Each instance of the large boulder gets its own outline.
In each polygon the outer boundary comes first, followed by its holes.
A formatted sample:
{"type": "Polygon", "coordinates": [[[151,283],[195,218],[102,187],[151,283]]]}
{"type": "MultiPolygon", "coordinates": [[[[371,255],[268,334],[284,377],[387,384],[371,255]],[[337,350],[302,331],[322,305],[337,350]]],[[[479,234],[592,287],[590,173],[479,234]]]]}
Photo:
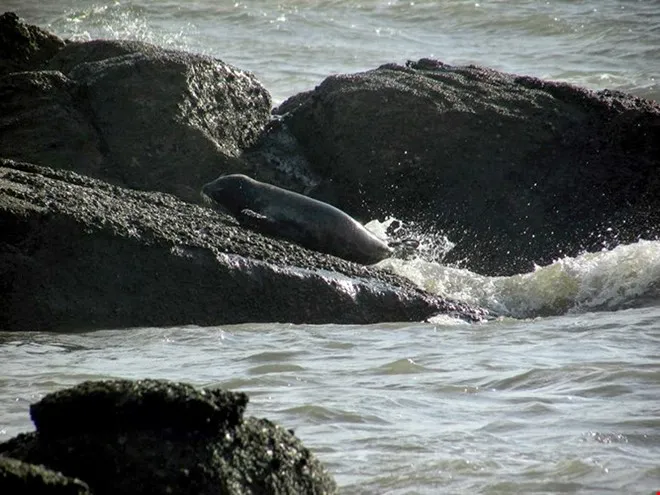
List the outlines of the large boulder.
{"type": "MultiPolygon", "coordinates": [[[[0,80],[0,156],[47,166],[66,168],[131,188],[169,192],[191,202],[199,201],[199,186],[225,172],[241,170],[244,165],[238,158],[242,151],[254,144],[270,117],[271,97],[253,75],[210,57],[165,49],[146,43],[134,41],[100,40],[63,44],[55,50],[48,47],[41,50],[26,39],[23,51],[30,49],[39,54],[30,58],[30,72],[7,72],[0,80]]],[[[0,39],[7,36],[0,23],[0,39]]]]}
{"type": "Polygon", "coordinates": [[[325,179],[315,196],[329,201],[361,219],[392,215],[444,232],[457,245],[444,259],[486,274],[514,274],[562,256],[660,236],[660,106],[654,102],[610,90],[595,92],[565,84],[512,75],[478,67],[455,67],[427,59],[401,66],[390,64],[359,74],[330,76],[312,91],[291,97],[276,110],[284,125],[303,150],[314,172],[325,179]]]}
{"type": "Polygon", "coordinates": [[[291,432],[267,420],[243,416],[248,399],[245,394],[212,388],[197,389],[187,384],[148,379],[139,381],[119,380],[88,382],[48,395],[29,409],[37,429],[36,433],[22,434],[0,445],[0,455],[7,455],[26,462],[40,464],[85,481],[95,494],[223,494],[331,494],[337,491],[335,482],[319,461],[291,432]]]}
{"type": "Polygon", "coordinates": [[[483,311],[428,294],[396,275],[316,252],[242,228],[232,218],[208,208],[186,203],[170,195],[129,190],[71,172],[0,159],[0,300],[0,320],[3,330],[45,330],[60,331],[190,324],[204,325],[279,321],[297,323],[370,323],[386,321],[420,321],[440,312],[473,321],[486,317],[483,311]]]}

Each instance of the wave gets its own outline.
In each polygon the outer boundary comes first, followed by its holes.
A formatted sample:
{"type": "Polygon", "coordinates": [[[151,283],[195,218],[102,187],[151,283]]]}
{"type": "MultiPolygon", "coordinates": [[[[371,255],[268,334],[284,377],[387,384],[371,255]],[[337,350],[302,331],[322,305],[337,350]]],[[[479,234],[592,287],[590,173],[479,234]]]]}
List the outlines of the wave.
{"type": "Polygon", "coordinates": [[[503,277],[488,277],[467,270],[444,265],[419,258],[407,260],[391,258],[378,263],[378,267],[388,269],[411,280],[425,290],[446,297],[485,307],[499,315],[517,318],[525,318],[597,311],[613,311],[630,308],[660,305],[660,241],[641,240],[637,242],[594,253],[584,253],[575,257],[564,257],[547,266],[537,266],[532,272],[503,277]]]}

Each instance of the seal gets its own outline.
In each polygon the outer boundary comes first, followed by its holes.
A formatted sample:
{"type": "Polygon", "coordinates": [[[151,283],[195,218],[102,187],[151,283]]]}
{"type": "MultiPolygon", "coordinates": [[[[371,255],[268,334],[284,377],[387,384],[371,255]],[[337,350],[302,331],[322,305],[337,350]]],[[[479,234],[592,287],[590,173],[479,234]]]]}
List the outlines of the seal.
{"type": "Polygon", "coordinates": [[[242,174],[224,175],[203,186],[202,195],[221,206],[237,219],[241,225],[271,236],[285,239],[310,249],[362,264],[373,264],[392,255],[393,251],[386,243],[367,230],[364,226],[347,214],[336,207],[312,198],[269,184],[260,182],[242,174]]]}

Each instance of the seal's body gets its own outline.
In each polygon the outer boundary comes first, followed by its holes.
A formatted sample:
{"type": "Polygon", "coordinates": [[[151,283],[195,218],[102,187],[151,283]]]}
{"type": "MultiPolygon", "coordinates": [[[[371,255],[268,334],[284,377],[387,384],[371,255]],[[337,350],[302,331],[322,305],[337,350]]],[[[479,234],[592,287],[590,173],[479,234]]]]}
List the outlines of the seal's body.
{"type": "Polygon", "coordinates": [[[392,251],[385,242],[378,238],[346,213],[328,204],[300,194],[268,184],[259,182],[247,176],[239,174],[233,174],[220,177],[214,181],[203,186],[202,193],[223,207],[243,225],[266,234],[286,239],[308,248],[362,264],[372,264],[390,256],[392,251]]]}

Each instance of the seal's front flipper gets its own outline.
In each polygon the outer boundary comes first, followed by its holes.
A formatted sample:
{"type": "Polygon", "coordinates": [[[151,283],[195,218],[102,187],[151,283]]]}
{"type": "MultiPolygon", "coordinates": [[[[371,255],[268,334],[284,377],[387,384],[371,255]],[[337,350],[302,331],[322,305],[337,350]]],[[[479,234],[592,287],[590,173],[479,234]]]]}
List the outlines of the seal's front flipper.
{"type": "Polygon", "coordinates": [[[242,209],[237,216],[238,221],[242,225],[252,229],[264,230],[268,231],[272,230],[274,224],[273,220],[266,216],[249,209],[242,209]]]}
{"type": "Polygon", "coordinates": [[[261,214],[249,209],[242,209],[237,218],[241,225],[264,234],[279,238],[283,238],[306,246],[307,237],[309,237],[299,224],[295,222],[284,221],[261,214]]]}

